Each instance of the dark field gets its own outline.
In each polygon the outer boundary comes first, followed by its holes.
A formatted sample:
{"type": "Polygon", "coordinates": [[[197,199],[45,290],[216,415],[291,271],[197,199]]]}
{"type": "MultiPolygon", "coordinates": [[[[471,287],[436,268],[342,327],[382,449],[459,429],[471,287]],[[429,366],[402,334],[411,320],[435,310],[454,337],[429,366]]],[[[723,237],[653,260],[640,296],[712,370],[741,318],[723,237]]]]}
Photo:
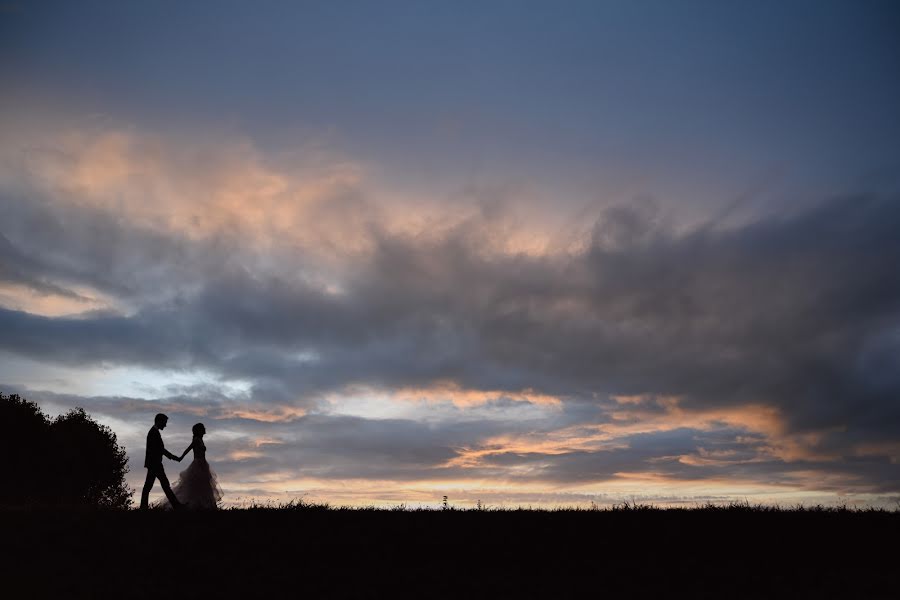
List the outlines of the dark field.
{"type": "Polygon", "coordinates": [[[21,591],[4,598],[49,597],[191,598],[242,597],[350,598],[584,597],[799,598],[897,598],[900,591],[897,545],[900,532],[900,512],[828,510],[778,511],[749,508],[670,510],[632,508],[609,511],[415,511],[299,508],[227,510],[214,513],[102,512],[2,510],[3,583],[21,591]]]}

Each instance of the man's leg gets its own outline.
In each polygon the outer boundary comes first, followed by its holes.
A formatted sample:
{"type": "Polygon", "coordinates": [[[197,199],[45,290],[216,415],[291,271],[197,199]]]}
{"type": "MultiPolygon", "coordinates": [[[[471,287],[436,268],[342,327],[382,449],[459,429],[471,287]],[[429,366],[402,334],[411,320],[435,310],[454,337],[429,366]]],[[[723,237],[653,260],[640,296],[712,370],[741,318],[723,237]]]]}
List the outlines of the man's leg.
{"type": "Polygon", "coordinates": [[[156,473],[152,468],[148,468],[145,483],[142,492],[140,509],[148,509],[148,504],[149,494],[152,488],[156,478],[156,473]]]}
{"type": "Polygon", "coordinates": [[[174,509],[180,508],[181,504],[171,489],[169,481],[163,469],[160,469],[156,474],[156,476],[159,480],[166,496],[174,509]]]}

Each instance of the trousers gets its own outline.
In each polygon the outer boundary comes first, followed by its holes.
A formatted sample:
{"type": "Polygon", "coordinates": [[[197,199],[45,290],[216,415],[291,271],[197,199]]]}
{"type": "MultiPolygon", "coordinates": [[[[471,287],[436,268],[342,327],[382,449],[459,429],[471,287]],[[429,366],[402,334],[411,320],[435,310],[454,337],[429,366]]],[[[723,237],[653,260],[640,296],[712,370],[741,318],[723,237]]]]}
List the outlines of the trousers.
{"type": "Polygon", "coordinates": [[[148,467],[147,475],[142,492],[140,509],[148,509],[149,494],[156,480],[158,479],[167,498],[174,508],[178,507],[180,503],[177,499],[172,490],[168,479],[162,465],[152,467],[148,467]]]}

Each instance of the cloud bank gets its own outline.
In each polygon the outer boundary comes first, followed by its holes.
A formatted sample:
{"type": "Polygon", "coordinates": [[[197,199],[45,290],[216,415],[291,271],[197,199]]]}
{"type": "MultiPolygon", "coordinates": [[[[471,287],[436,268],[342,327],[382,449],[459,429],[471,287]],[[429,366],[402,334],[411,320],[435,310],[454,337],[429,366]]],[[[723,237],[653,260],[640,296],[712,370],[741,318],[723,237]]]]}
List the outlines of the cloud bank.
{"type": "Polygon", "coordinates": [[[139,456],[152,415],[163,409],[185,425],[205,418],[226,491],[247,496],[305,492],[350,501],[434,499],[436,489],[503,502],[579,501],[644,490],[653,498],[840,497],[886,502],[900,493],[900,235],[900,199],[870,194],[831,196],[802,211],[785,211],[726,228],[712,221],[679,227],[650,200],[607,206],[597,216],[562,231],[518,210],[514,201],[482,195],[468,202],[402,201],[374,183],[365,166],[310,145],[289,156],[266,156],[247,141],[201,142],[132,131],[82,131],[59,135],[31,135],[3,143],[0,192],[0,325],[6,358],[89,375],[132,369],[187,378],[203,373],[203,383],[164,384],[143,394],[72,394],[65,385],[41,386],[5,369],[3,387],[60,409],[78,404],[118,426],[132,456],[139,456]]]}

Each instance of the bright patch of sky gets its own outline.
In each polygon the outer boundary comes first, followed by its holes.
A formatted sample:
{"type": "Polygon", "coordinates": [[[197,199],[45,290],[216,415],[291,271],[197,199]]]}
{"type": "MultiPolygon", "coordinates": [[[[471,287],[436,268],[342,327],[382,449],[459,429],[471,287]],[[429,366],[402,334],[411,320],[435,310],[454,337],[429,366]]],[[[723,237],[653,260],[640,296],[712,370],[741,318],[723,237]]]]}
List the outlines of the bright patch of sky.
{"type": "Polygon", "coordinates": [[[225,396],[238,397],[248,394],[251,383],[237,379],[222,382],[215,374],[204,371],[161,371],[132,366],[120,366],[77,368],[48,364],[6,352],[0,352],[0,381],[7,384],[33,388],[61,394],[75,394],[85,396],[118,396],[151,399],[171,396],[195,386],[216,386],[225,396]]]}

